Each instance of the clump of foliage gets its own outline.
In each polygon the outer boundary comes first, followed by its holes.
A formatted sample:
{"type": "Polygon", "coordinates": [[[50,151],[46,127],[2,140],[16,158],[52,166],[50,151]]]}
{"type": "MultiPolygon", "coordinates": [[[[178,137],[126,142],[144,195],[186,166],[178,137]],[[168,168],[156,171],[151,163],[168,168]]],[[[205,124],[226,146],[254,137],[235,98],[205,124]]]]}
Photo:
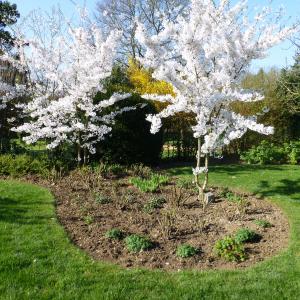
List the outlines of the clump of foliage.
{"type": "Polygon", "coordinates": [[[176,256],[183,258],[186,258],[191,257],[195,255],[199,252],[199,250],[192,246],[187,244],[183,244],[183,245],[178,246],[176,252],[176,256]]]}
{"type": "Polygon", "coordinates": [[[144,212],[148,213],[152,213],[155,209],[159,209],[163,207],[163,206],[166,202],[166,199],[162,197],[154,197],[148,202],[144,205],[143,210],[144,212]]]}
{"type": "Polygon", "coordinates": [[[150,178],[153,173],[151,168],[146,166],[142,164],[133,164],[130,168],[130,170],[133,176],[137,176],[143,178],[150,178]]]}
{"type": "Polygon", "coordinates": [[[35,158],[32,156],[25,154],[15,156],[10,154],[0,155],[0,175],[6,175],[15,177],[19,177],[23,176],[27,174],[38,174],[43,176],[47,176],[50,168],[50,163],[47,157],[39,158],[35,158]]]}
{"type": "Polygon", "coordinates": [[[124,238],[124,232],[119,229],[115,228],[108,230],[105,235],[108,239],[120,240],[124,238]]]}
{"type": "Polygon", "coordinates": [[[233,261],[240,262],[245,260],[246,258],[246,254],[243,245],[234,238],[230,236],[227,236],[217,241],[214,248],[217,255],[223,258],[228,261],[233,261]]]}
{"type": "Polygon", "coordinates": [[[133,252],[135,253],[143,251],[148,250],[153,247],[153,243],[146,237],[141,236],[136,234],[132,234],[134,235],[129,235],[125,240],[126,245],[129,252],[133,252]]]}
{"type": "Polygon", "coordinates": [[[272,227],[272,225],[269,221],[265,220],[257,219],[258,220],[254,220],[254,224],[255,224],[260,227],[267,228],[272,227]]]}
{"type": "Polygon", "coordinates": [[[123,166],[119,164],[111,164],[103,163],[103,162],[94,166],[95,171],[99,173],[101,176],[106,177],[110,177],[114,176],[119,177],[125,175],[126,175],[127,172],[126,167],[123,166]]]}
{"type": "Polygon", "coordinates": [[[226,191],[228,192],[225,192],[225,197],[228,201],[237,203],[242,201],[243,199],[244,198],[239,195],[230,191],[226,191]]]}
{"type": "Polygon", "coordinates": [[[124,114],[116,116],[114,125],[110,135],[103,141],[98,144],[96,154],[92,157],[96,160],[100,159],[109,163],[118,163],[126,165],[136,164],[140,163],[148,165],[154,165],[159,162],[163,144],[163,139],[162,132],[154,135],[150,133],[150,123],[146,120],[146,116],[157,112],[153,104],[144,100],[138,95],[133,94],[131,97],[119,103],[119,107],[134,106],[138,107],[138,109],[126,112],[124,114]]]}
{"type": "Polygon", "coordinates": [[[190,178],[188,178],[182,177],[184,178],[179,178],[178,182],[177,180],[177,185],[179,188],[190,189],[194,189],[195,187],[195,186],[190,178]]]}
{"type": "Polygon", "coordinates": [[[160,186],[167,183],[169,179],[168,176],[163,175],[159,174],[153,174],[149,179],[139,178],[132,178],[130,181],[131,185],[132,184],[143,192],[150,192],[152,193],[157,191],[160,186]]]}
{"type": "Polygon", "coordinates": [[[91,225],[94,221],[94,218],[92,216],[88,215],[89,216],[86,216],[82,219],[84,219],[84,223],[87,225],[91,225]]]}
{"type": "Polygon", "coordinates": [[[292,165],[296,165],[300,160],[300,141],[292,141],[288,143],[285,143],[284,146],[284,151],[286,155],[286,162],[292,165]]]}
{"type": "Polygon", "coordinates": [[[258,240],[259,236],[256,232],[248,228],[242,228],[238,230],[235,235],[235,240],[239,243],[254,242],[258,240]]]}
{"type": "Polygon", "coordinates": [[[111,201],[111,198],[101,194],[97,193],[95,195],[95,202],[102,205],[103,204],[107,204],[111,203],[112,199],[111,201]]]}
{"type": "Polygon", "coordinates": [[[260,165],[269,164],[278,164],[282,163],[297,164],[300,160],[300,141],[292,141],[288,143],[284,143],[283,145],[276,145],[267,141],[263,141],[257,146],[255,146],[240,155],[241,160],[249,164],[262,164],[260,165]]]}

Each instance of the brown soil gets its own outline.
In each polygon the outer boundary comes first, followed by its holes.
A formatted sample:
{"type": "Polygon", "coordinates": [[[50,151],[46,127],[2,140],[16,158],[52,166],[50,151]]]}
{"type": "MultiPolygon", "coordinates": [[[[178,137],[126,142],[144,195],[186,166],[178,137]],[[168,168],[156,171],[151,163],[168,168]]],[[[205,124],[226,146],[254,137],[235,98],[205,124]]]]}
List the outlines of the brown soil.
{"type": "MultiPolygon", "coordinates": [[[[219,195],[223,194],[217,189],[211,189],[216,196],[216,200],[203,211],[197,200],[196,193],[191,189],[182,189],[183,202],[178,208],[174,202],[175,198],[174,190],[176,180],[163,187],[156,193],[143,193],[129,183],[129,177],[104,179],[98,176],[74,172],[69,176],[63,178],[55,183],[48,184],[57,199],[57,216],[73,242],[82,249],[89,253],[94,259],[108,261],[126,267],[136,267],[157,268],[169,270],[190,269],[239,268],[247,267],[274,255],[288,245],[289,227],[287,219],[279,208],[268,201],[246,194],[241,195],[245,200],[241,206],[219,195]],[[214,245],[216,241],[227,235],[232,235],[240,228],[246,227],[254,230],[262,237],[258,242],[245,244],[247,255],[247,260],[239,263],[225,261],[214,254],[214,245]],[[104,233],[113,228],[119,228],[127,234],[137,234],[149,237],[155,243],[155,247],[150,250],[138,253],[130,253],[127,249],[124,241],[109,240],[104,233]],[[188,244],[200,249],[199,253],[194,257],[182,259],[176,256],[176,248],[183,243],[188,244]],[[155,209],[150,213],[144,211],[144,205],[155,197],[162,197],[167,200],[161,209],[155,209]],[[273,226],[269,228],[262,228],[252,222],[257,219],[268,220],[273,226]],[[112,199],[109,204],[98,204],[95,199],[95,194],[112,199]]],[[[176,188],[177,195],[181,190],[176,188]]]]}

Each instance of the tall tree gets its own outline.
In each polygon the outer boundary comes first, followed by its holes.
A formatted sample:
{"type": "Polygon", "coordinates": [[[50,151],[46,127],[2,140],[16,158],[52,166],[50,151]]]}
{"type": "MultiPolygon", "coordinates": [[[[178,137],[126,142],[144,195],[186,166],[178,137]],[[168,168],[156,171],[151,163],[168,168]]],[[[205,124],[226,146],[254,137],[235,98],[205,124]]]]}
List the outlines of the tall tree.
{"type": "Polygon", "coordinates": [[[240,1],[232,7],[229,0],[216,1],[212,0],[192,0],[188,16],[184,17],[180,16],[173,20],[165,20],[162,32],[150,35],[143,22],[138,24],[137,33],[137,38],[146,50],[144,58],[139,58],[142,64],[154,69],[153,77],[158,80],[164,80],[172,85],[176,96],[144,95],[146,98],[170,104],[157,115],[149,115],[148,119],[152,124],[151,133],[157,133],[162,125],[162,118],[166,118],[180,112],[185,112],[194,114],[195,126],[191,127],[198,142],[197,165],[193,171],[199,194],[199,198],[204,204],[204,194],[206,190],[208,181],[208,162],[209,154],[228,144],[233,140],[240,138],[246,133],[248,129],[264,134],[272,134],[274,129],[257,123],[257,116],[244,116],[233,111],[231,107],[232,103],[237,101],[246,102],[260,101],[264,98],[257,92],[240,88],[239,83],[252,60],[264,58],[270,48],[293,34],[297,30],[296,26],[290,27],[283,27],[274,20],[278,20],[278,14],[272,19],[272,12],[269,7],[258,13],[252,23],[249,19],[247,1],[240,1]],[[205,179],[201,184],[200,173],[205,173],[205,179]],[[201,165],[201,158],[204,154],[205,160],[204,166],[201,165]]]}
{"type": "Polygon", "coordinates": [[[119,49],[119,58],[125,63],[129,57],[137,58],[143,55],[143,50],[136,38],[136,19],[139,19],[145,26],[150,34],[159,34],[163,29],[164,19],[173,20],[179,15],[182,15],[190,0],[103,0],[98,2],[97,7],[97,12],[96,16],[100,26],[109,32],[113,29],[117,29],[122,31],[122,37],[119,49]]]}
{"type": "Polygon", "coordinates": [[[278,81],[277,95],[280,100],[281,106],[281,111],[283,115],[285,133],[285,137],[289,139],[298,139],[300,136],[300,54],[295,55],[295,63],[289,68],[282,70],[281,75],[278,81]]]}
{"type": "Polygon", "coordinates": [[[12,4],[8,1],[0,1],[0,49],[2,50],[11,48],[13,45],[14,38],[13,37],[9,30],[7,30],[8,26],[14,25],[17,21],[20,16],[19,12],[18,12],[16,4],[12,4]]]}

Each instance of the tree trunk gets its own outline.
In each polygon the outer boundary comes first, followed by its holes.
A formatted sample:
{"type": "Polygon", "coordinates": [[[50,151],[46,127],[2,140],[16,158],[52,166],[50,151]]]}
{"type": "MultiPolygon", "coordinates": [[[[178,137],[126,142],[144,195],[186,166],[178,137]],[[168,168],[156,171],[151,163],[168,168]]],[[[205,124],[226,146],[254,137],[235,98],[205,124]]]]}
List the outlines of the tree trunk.
{"type": "MultiPolygon", "coordinates": [[[[207,188],[209,176],[208,173],[209,156],[207,153],[205,156],[205,167],[204,180],[203,185],[201,185],[200,180],[200,174],[195,174],[195,183],[198,190],[198,198],[199,202],[203,205],[202,206],[204,210],[206,206],[205,199],[205,192],[207,188]]],[[[198,138],[198,142],[197,159],[197,164],[196,168],[200,168],[201,166],[201,138],[198,138]]]]}

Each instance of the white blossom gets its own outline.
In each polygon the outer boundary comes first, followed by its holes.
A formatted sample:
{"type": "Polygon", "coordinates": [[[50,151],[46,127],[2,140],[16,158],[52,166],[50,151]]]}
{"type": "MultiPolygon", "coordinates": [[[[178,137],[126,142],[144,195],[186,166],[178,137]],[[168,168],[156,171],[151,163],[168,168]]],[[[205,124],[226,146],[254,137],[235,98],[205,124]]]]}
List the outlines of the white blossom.
{"type": "Polygon", "coordinates": [[[116,53],[116,49],[122,33],[118,31],[112,31],[106,38],[98,27],[87,22],[87,11],[81,11],[81,25],[75,27],[68,23],[69,29],[66,34],[61,34],[56,30],[52,40],[45,44],[37,35],[27,40],[28,47],[23,50],[25,59],[24,63],[31,77],[31,87],[30,91],[32,99],[24,109],[30,120],[21,126],[14,129],[16,132],[25,133],[24,142],[31,144],[41,139],[49,141],[47,148],[52,149],[65,142],[76,144],[83,149],[87,149],[91,153],[95,153],[95,144],[104,139],[107,134],[111,132],[114,119],[118,114],[136,108],[130,107],[120,109],[107,113],[107,109],[131,95],[115,93],[109,98],[96,103],[95,98],[97,93],[106,93],[104,82],[111,74],[116,53]]]}
{"type": "Polygon", "coordinates": [[[207,173],[208,171],[209,170],[205,167],[197,167],[192,169],[193,171],[193,175],[196,176],[197,176],[203,173],[207,173]]]}
{"type": "Polygon", "coordinates": [[[195,138],[204,137],[201,152],[210,153],[228,144],[235,139],[241,138],[249,129],[267,135],[273,133],[273,129],[257,123],[257,116],[246,117],[232,111],[231,104],[236,101],[251,102],[263,100],[263,96],[257,92],[240,88],[240,81],[253,60],[264,58],[267,54],[269,49],[289,37],[297,30],[296,26],[286,27],[275,21],[278,15],[274,14],[274,19],[270,8],[266,8],[250,21],[248,16],[247,1],[240,1],[232,7],[228,0],[223,0],[218,3],[211,0],[192,0],[187,14],[170,21],[164,20],[164,29],[159,34],[149,35],[142,23],[138,22],[136,36],[145,49],[145,56],[139,60],[145,66],[154,70],[153,77],[158,80],[164,80],[172,85],[176,96],[144,95],[144,98],[169,103],[167,107],[157,114],[148,116],[147,120],[151,122],[151,132],[156,133],[162,127],[162,119],[180,112],[192,113],[195,117],[195,124],[192,128],[195,138]]]}

